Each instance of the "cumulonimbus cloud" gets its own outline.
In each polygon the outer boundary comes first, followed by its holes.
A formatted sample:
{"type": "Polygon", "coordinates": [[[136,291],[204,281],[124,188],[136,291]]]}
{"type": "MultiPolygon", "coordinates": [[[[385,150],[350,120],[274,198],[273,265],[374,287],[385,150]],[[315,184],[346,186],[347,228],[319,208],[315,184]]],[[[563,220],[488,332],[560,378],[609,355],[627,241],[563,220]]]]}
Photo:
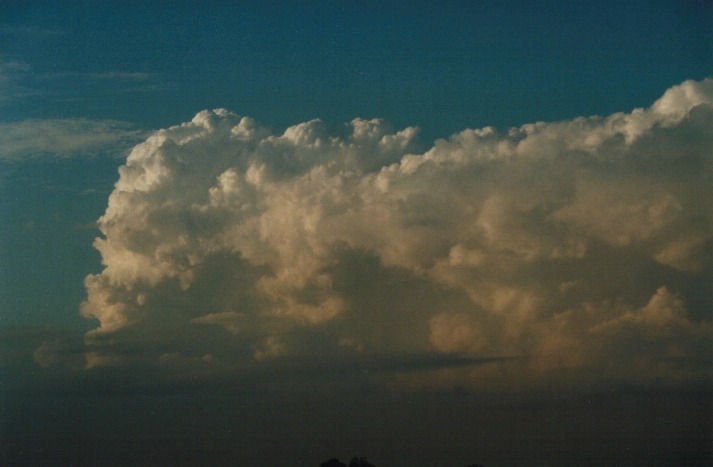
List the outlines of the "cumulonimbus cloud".
{"type": "Polygon", "coordinates": [[[181,356],[207,363],[329,353],[511,355],[527,356],[527,370],[534,373],[565,369],[595,370],[603,374],[690,378],[708,375],[712,332],[710,317],[713,268],[713,80],[685,82],[670,89],[650,107],[604,117],[584,117],[553,123],[540,122],[500,131],[491,127],[464,131],[437,142],[425,152],[415,152],[416,128],[393,131],[384,121],[357,119],[335,132],[316,119],[274,134],[251,119],[222,109],[200,112],[191,122],[159,131],[131,151],[99,224],[103,236],[95,241],[105,269],[86,278],[87,297],[80,314],[99,323],[86,337],[94,366],[135,357],[121,348],[143,348],[142,359],[181,356]]]}

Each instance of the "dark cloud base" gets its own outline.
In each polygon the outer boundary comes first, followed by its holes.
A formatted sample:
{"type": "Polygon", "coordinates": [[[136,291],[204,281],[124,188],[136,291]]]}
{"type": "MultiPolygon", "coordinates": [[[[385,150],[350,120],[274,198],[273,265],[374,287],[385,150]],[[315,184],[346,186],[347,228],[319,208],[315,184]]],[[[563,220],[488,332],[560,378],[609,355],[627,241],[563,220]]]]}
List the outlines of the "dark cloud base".
{"type": "Polygon", "coordinates": [[[313,467],[332,457],[366,456],[376,466],[465,466],[476,462],[487,466],[534,465],[712,465],[711,453],[713,398],[709,385],[688,388],[660,389],[628,388],[585,396],[554,392],[528,396],[442,392],[397,394],[355,389],[323,392],[279,391],[232,391],[227,387],[165,393],[143,393],[101,394],[5,393],[3,401],[4,420],[0,460],[3,465],[246,465],[263,466],[276,465],[313,467]]]}

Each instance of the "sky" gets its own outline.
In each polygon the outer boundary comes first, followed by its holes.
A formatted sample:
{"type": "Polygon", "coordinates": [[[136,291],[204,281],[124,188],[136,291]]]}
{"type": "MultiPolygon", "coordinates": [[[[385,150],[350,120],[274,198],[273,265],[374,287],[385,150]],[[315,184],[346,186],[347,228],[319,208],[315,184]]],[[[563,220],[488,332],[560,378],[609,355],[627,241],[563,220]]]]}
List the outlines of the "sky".
{"type": "Polygon", "coordinates": [[[430,2],[3,2],[0,11],[0,459],[8,465],[42,465],[50,461],[76,465],[318,465],[329,458],[364,456],[377,466],[554,465],[709,465],[713,463],[713,120],[713,3],[701,0],[635,2],[458,1],[430,2]]]}

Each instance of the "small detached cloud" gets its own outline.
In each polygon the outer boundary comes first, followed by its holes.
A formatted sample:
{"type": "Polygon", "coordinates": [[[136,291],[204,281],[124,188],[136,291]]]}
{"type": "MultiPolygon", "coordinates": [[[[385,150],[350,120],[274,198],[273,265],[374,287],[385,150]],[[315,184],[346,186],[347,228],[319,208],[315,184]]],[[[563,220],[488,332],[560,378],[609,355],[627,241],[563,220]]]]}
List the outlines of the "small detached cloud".
{"type": "Polygon", "coordinates": [[[258,364],[298,357],[376,355],[386,358],[433,355],[469,358],[519,356],[518,364],[500,363],[422,372],[410,382],[420,384],[435,376],[453,384],[477,386],[494,382],[532,381],[554,374],[586,375],[600,379],[685,380],[711,377],[713,252],[713,79],[675,85],[650,107],[604,117],[582,117],[567,121],[529,124],[506,130],[489,128],[466,130],[437,142],[425,152],[415,152],[416,128],[393,131],[384,121],[356,119],[335,133],[316,119],[274,134],[251,119],[222,109],[200,112],[192,121],[154,133],[130,153],[98,224],[103,236],[95,241],[105,269],[86,278],[87,298],[80,313],[100,323],[85,336],[89,365],[130,361],[175,362],[178,355],[196,364],[258,364]]]}

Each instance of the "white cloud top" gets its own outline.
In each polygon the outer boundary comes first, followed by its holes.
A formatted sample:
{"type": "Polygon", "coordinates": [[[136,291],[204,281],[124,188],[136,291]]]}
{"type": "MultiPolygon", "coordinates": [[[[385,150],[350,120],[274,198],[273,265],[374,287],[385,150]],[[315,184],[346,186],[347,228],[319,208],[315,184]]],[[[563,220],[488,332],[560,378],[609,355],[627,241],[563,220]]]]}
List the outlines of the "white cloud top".
{"type": "MultiPolygon", "coordinates": [[[[279,356],[354,352],[407,354],[429,352],[526,356],[527,375],[573,368],[612,376],[699,377],[709,370],[699,363],[710,358],[713,227],[713,80],[685,82],[672,88],[648,109],[553,123],[536,123],[501,131],[491,128],[463,131],[417,154],[414,127],[395,132],[381,120],[355,120],[337,132],[315,119],[275,135],[252,120],[222,109],[201,112],[190,122],[157,132],[131,151],[99,224],[103,237],[96,241],[105,270],[86,279],[88,297],[80,312],[100,324],[86,336],[93,363],[134,358],[124,348],[145,345],[149,359],[179,353],[206,364],[270,359],[279,356]]],[[[477,367],[460,382],[480,382],[477,367]]]]}

